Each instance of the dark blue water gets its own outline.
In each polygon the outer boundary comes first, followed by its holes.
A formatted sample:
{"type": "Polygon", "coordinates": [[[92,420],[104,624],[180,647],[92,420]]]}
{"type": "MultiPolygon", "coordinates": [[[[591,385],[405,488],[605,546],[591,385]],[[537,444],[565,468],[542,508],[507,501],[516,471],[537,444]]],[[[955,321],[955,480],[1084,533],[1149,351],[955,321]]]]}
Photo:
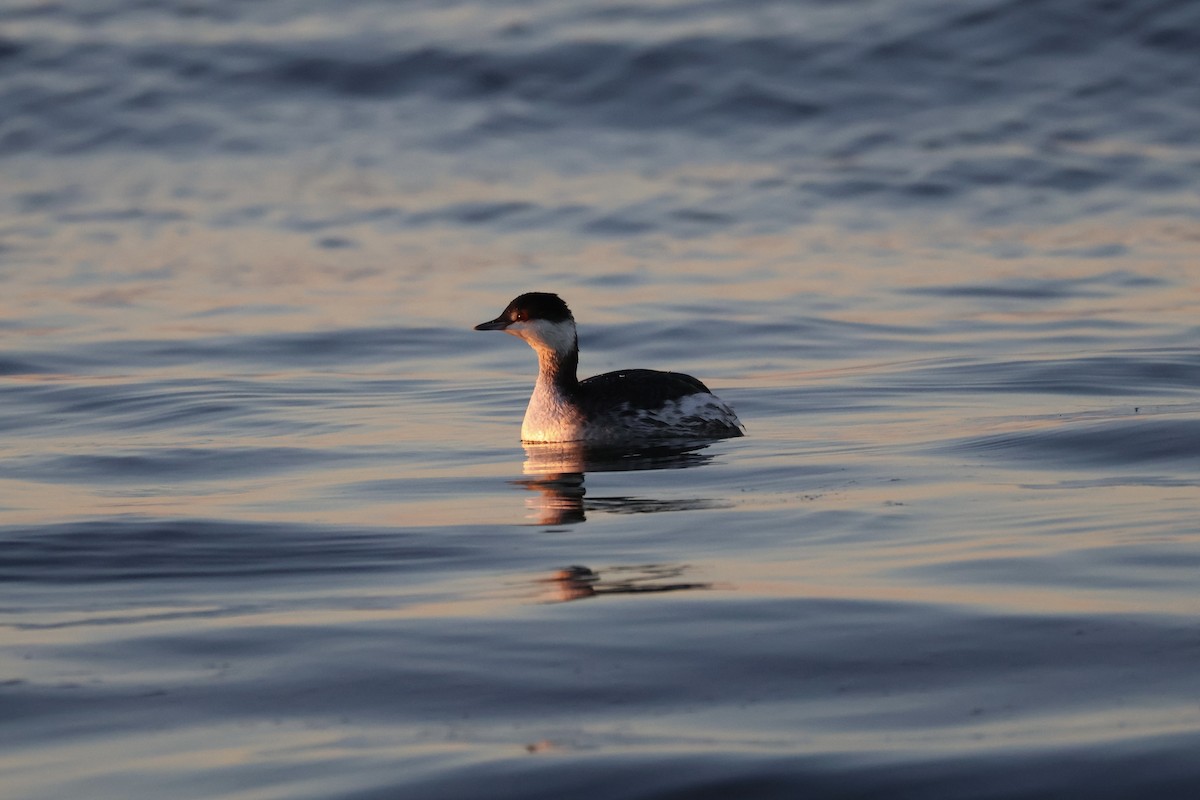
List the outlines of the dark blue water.
{"type": "Polygon", "coordinates": [[[0,788],[3,798],[794,798],[1170,798],[1199,796],[1200,509],[1200,7],[1188,2],[562,2],[14,2],[0,8],[0,788]],[[519,341],[470,331],[523,290],[560,291],[579,318],[584,375],[630,366],[694,373],[736,407],[749,436],[705,445],[612,453],[517,442],[535,359],[519,341]]]}

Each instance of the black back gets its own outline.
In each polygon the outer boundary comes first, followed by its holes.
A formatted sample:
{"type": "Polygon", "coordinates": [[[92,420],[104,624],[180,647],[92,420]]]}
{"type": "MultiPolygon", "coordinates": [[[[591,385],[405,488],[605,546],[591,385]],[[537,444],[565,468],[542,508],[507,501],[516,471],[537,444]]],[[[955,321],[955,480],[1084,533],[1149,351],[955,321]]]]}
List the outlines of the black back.
{"type": "Polygon", "coordinates": [[[668,402],[699,393],[710,393],[709,389],[699,380],[687,374],[644,369],[630,369],[606,373],[586,379],[579,384],[580,399],[585,404],[605,408],[627,402],[635,408],[656,409],[668,402]]]}

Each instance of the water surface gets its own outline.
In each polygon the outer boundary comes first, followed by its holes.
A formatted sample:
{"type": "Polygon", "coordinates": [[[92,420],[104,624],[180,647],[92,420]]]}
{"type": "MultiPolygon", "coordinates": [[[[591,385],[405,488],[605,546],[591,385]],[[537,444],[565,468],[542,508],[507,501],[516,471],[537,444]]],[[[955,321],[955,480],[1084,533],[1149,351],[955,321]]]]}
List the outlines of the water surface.
{"type": "Polygon", "coordinates": [[[11,2],[0,17],[0,452],[0,794],[16,798],[698,797],[1186,797],[1200,792],[1200,593],[1200,351],[1200,201],[1197,10],[1189,3],[676,2],[627,5],[598,2],[133,3],[118,0],[81,7],[11,2]],[[520,341],[470,330],[524,290],[560,291],[580,319],[583,374],[637,366],[692,372],[738,409],[749,436],[691,447],[612,453],[519,444],[520,421],[537,364],[520,341]]]}

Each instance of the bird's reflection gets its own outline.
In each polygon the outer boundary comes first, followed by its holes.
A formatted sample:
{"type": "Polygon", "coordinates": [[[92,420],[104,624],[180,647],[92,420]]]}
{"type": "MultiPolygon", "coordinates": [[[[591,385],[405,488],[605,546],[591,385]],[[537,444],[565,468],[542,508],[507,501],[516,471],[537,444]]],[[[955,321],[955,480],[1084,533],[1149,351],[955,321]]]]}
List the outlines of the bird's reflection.
{"type": "Polygon", "coordinates": [[[713,456],[703,451],[711,445],[710,441],[691,441],[683,443],[663,443],[623,448],[590,446],[581,442],[525,444],[526,458],[523,468],[526,477],[514,482],[536,494],[528,502],[538,525],[558,525],[585,521],[587,510],[602,510],[614,513],[642,513],[715,507],[716,502],[700,498],[661,500],[622,496],[585,499],[584,477],[587,472],[604,472],[690,468],[708,463],[713,456]]]}
{"type": "Polygon", "coordinates": [[[676,581],[687,569],[686,565],[651,565],[612,567],[601,573],[584,566],[571,566],[557,571],[549,577],[538,581],[544,587],[541,595],[544,602],[565,602],[612,594],[629,594],[704,589],[713,588],[711,583],[676,581]]]}

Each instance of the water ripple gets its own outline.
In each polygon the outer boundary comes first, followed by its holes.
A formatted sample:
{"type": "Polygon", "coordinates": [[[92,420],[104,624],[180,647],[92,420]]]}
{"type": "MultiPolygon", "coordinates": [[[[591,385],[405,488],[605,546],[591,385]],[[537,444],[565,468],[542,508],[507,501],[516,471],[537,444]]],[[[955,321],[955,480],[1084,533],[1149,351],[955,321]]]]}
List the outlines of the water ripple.
{"type": "Polygon", "coordinates": [[[8,460],[0,469],[0,477],[11,479],[32,479],[54,483],[104,484],[148,481],[157,486],[185,481],[224,480],[229,478],[271,474],[292,470],[309,470],[322,463],[345,460],[347,456],[335,452],[294,447],[239,447],[195,448],[173,447],[45,457],[20,457],[8,460]]]}
{"type": "Polygon", "coordinates": [[[1044,467],[1071,466],[1101,469],[1119,469],[1134,466],[1189,468],[1200,463],[1200,419],[1140,419],[1132,417],[1089,424],[1068,423],[1057,427],[1040,427],[1033,430],[969,437],[958,440],[945,448],[958,455],[967,454],[983,458],[1044,467]]]}
{"type": "Polygon", "coordinates": [[[426,562],[440,562],[462,553],[462,546],[450,543],[444,535],[436,539],[421,532],[377,531],[217,520],[156,520],[131,517],[79,522],[33,528],[7,527],[0,531],[0,582],[76,583],[212,578],[218,586],[222,580],[258,576],[377,571],[426,562]]]}

